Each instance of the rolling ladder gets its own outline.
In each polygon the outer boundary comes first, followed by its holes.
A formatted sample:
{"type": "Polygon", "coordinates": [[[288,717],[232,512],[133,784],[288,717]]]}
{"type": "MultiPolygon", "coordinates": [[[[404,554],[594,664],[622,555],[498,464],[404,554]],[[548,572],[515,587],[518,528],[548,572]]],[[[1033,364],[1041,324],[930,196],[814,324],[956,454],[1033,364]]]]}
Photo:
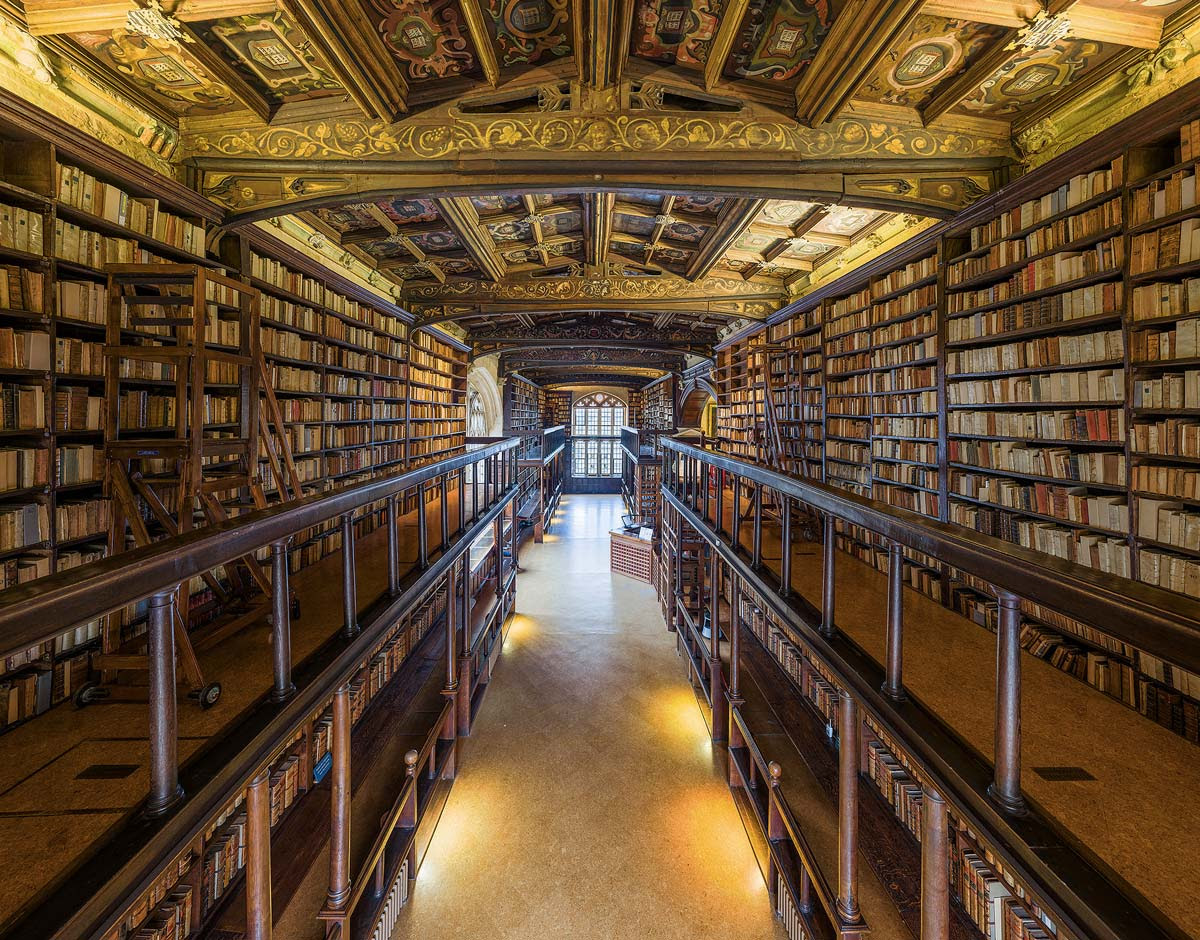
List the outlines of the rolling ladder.
{"type": "MultiPolygon", "coordinates": [[[[112,555],[202,526],[220,523],[241,511],[267,507],[269,496],[282,503],[304,495],[281,414],[260,346],[258,290],[203,266],[183,264],[109,265],[105,385],[105,484],[112,510],[107,552],[112,555]],[[260,457],[270,469],[270,494],[260,475],[260,457]]],[[[224,569],[225,583],[214,570],[201,576],[210,598],[192,607],[192,584],[179,585],[173,626],[179,667],[194,699],[207,709],[220,698],[220,683],[205,681],[189,628],[209,612],[237,607],[255,586],[270,598],[271,585],[258,558],[246,554],[224,569]]],[[[126,636],[126,610],[105,617],[101,651],[93,660],[105,684],[84,686],[76,702],[138,697],[128,687],[111,684],[148,668],[144,636],[126,636]]],[[[232,618],[207,638],[213,642],[243,627],[247,618],[232,618]]]]}

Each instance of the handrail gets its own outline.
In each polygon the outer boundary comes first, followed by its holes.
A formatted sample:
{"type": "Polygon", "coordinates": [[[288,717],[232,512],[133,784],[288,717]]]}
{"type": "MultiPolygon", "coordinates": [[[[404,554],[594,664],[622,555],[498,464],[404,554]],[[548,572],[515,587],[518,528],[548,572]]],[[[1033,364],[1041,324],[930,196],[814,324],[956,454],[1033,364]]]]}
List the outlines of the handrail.
{"type": "Polygon", "coordinates": [[[303,531],[412,489],[418,485],[485,460],[514,459],[520,439],[511,438],[413,470],[304,497],[293,502],[262,509],[14,587],[0,592],[0,656],[6,656],[54,639],[73,626],[90,621],[153,594],[173,589],[177,584],[303,531]]]}
{"type": "MultiPolygon", "coordinates": [[[[1200,672],[1200,602],[1151,585],[1113,576],[951,523],[938,522],[923,515],[843,491],[826,484],[790,477],[755,464],[672,438],[661,439],[664,450],[704,462],[737,477],[763,485],[846,522],[863,527],[995,585],[1098,628],[1157,657],[1194,672],[1200,672]]],[[[664,487],[675,483],[664,474],[664,487]]]]}

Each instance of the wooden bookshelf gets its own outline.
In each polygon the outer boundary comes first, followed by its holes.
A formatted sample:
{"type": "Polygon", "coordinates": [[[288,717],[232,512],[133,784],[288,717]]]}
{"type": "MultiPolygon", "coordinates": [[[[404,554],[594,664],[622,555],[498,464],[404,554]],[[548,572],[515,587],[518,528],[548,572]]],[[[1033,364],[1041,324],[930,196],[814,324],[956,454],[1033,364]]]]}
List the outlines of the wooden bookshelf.
{"type": "Polygon", "coordinates": [[[461,453],[465,449],[466,426],[466,348],[452,343],[440,333],[416,331],[410,333],[408,407],[409,419],[407,451],[408,465],[411,469],[461,453]]]}
{"type": "Polygon", "coordinates": [[[787,461],[807,479],[824,480],[824,358],[821,346],[823,306],[819,303],[772,326],[767,331],[767,341],[773,347],[780,347],[780,352],[770,358],[771,378],[775,392],[776,418],[787,461]]]}
{"type": "Polygon", "coordinates": [[[517,374],[510,374],[506,379],[504,397],[504,433],[509,434],[526,434],[548,426],[546,415],[546,392],[535,383],[517,374]]]}
{"type": "Polygon", "coordinates": [[[676,426],[675,401],[677,380],[674,373],[670,373],[650,383],[641,389],[642,408],[640,429],[652,431],[672,431],[676,426]]]}
{"type": "MultiPolygon", "coordinates": [[[[802,362],[780,357],[773,383],[802,391],[806,383],[823,386],[823,411],[796,411],[792,398],[780,409],[782,422],[813,420],[787,437],[823,441],[824,479],[834,485],[1121,576],[1200,597],[1200,212],[1195,187],[1200,125],[1192,126],[1048,179],[1041,191],[1026,179],[1011,196],[955,221],[801,301],[755,334],[741,334],[717,350],[718,446],[736,456],[762,461],[755,435],[762,406],[749,382],[746,349],[754,343],[793,344],[819,321],[821,342],[802,362]]],[[[1022,647],[1194,741],[1200,741],[1200,680],[1050,610],[1023,609],[1022,647]]],[[[906,582],[994,630],[996,601],[991,589],[906,550],[906,582]]],[[[838,547],[885,571],[885,548],[859,531],[839,530],[838,547]]]]}

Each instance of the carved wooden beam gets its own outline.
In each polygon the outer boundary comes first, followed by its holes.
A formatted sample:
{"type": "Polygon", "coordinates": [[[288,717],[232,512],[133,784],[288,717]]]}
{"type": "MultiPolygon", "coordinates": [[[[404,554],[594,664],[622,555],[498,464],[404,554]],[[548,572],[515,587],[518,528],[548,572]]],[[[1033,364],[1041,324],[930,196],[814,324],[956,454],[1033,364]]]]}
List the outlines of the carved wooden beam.
{"type": "Polygon", "coordinates": [[[864,0],[860,3],[848,5],[837,18],[796,87],[796,115],[799,122],[811,128],[835,118],[862,82],[868,77],[891,48],[900,34],[921,12],[922,0],[864,0]]]}
{"type": "MultiPolygon", "coordinates": [[[[137,0],[94,0],[84,3],[73,0],[26,0],[24,7],[26,20],[30,33],[36,36],[97,31],[104,32],[127,27],[127,13],[145,6],[137,0]]],[[[249,0],[240,4],[234,0],[186,0],[172,14],[177,20],[184,21],[212,20],[228,16],[247,14],[268,14],[276,9],[274,0],[249,0]]]]}
{"type": "Polygon", "coordinates": [[[493,39],[487,27],[485,16],[477,0],[460,0],[460,5],[467,28],[473,42],[481,68],[488,83],[494,88],[499,84],[500,71],[493,39]]]}
{"type": "Polygon", "coordinates": [[[481,224],[476,209],[468,197],[448,197],[434,200],[441,214],[462,243],[483,274],[497,282],[504,278],[506,271],[505,263],[498,253],[492,237],[481,224]]]}
{"type": "Polygon", "coordinates": [[[667,220],[671,219],[676,196],[672,195],[663,196],[660,214],[656,216],[654,228],[646,245],[645,261],[649,263],[652,259],[654,251],[659,245],[667,226],[667,220]]]}
{"type": "Polygon", "coordinates": [[[613,209],[616,196],[612,193],[589,193],[587,197],[589,226],[585,250],[590,263],[599,269],[603,269],[607,263],[609,246],[613,236],[613,209]]]}
{"type": "Polygon", "coordinates": [[[710,91],[720,83],[724,65],[740,30],[742,21],[749,4],[749,0],[730,0],[721,14],[717,32],[710,47],[704,70],[704,87],[710,91]]]}
{"type": "Polygon", "coordinates": [[[620,82],[628,53],[634,16],[633,0],[582,0],[586,22],[586,46],[583,81],[595,89],[611,88],[620,82]]]}
{"type": "Polygon", "coordinates": [[[390,122],[395,121],[407,108],[408,87],[404,77],[374,26],[356,4],[346,4],[332,0],[278,0],[313,44],[314,48],[366,116],[390,122]]]}
{"type": "MultiPolygon", "coordinates": [[[[368,213],[378,221],[381,227],[388,232],[389,237],[398,238],[401,244],[413,257],[421,265],[438,281],[442,283],[446,283],[446,275],[408,235],[400,232],[397,226],[378,204],[370,202],[367,206],[368,213]]],[[[397,260],[391,260],[378,263],[380,268],[385,271],[408,264],[410,262],[397,260]]]]}
{"type": "Polygon", "coordinates": [[[686,278],[693,282],[704,278],[727,252],[766,205],[767,199],[748,199],[744,198],[731,201],[694,255],[686,273],[686,278]]]}
{"type": "MultiPolygon", "coordinates": [[[[375,228],[363,229],[344,233],[340,240],[342,244],[347,246],[364,244],[386,238],[392,233],[387,229],[381,226],[375,228]]],[[[406,235],[415,236],[419,235],[446,232],[449,227],[445,222],[441,221],[418,223],[406,223],[401,228],[406,235]]]]}
{"type": "MultiPolygon", "coordinates": [[[[1152,13],[1120,10],[1087,0],[1058,0],[1047,5],[1046,12],[1054,15],[1068,11],[1072,27],[1070,37],[1154,50],[1161,42],[1163,18],[1152,13]]],[[[1038,0],[933,0],[924,4],[922,12],[927,14],[1019,29],[1025,26],[1044,10],[1038,0]]]]}

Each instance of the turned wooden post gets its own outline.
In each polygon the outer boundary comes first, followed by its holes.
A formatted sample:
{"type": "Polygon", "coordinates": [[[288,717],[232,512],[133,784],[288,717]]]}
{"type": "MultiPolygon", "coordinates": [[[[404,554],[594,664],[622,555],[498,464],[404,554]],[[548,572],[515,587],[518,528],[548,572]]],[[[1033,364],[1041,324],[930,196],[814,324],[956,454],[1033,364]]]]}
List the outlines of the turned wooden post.
{"type": "Polygon", "coordinates": [[[423,571],[428,565],[428,523],[425,499],[425,487],[423,482],[417,484],[416,490],[417,500],[417,513],[418,568],[423,571]]]}
{"type": "Polygon", "coordinates": [[[740,666],[741,644],[740,636],[742,631],[740,614],[741,598],[741,579],[731,571],[730,638],[729,694],[730,704],[734,706],[743,703],[740,694],[740,666]]]}
{"type": "Polygon", "coordinates": [[[466,468],[460,468],[457,472],[457,499],[458,533],[464,532],[466,527],[465,486],[465,480],[466,468]]]}
{"type": "Polygon", "coordinates": [[[155,593],[150,599],[148,615],[149,715],[149,733],[151,786],[146,811],[149,816],[164,815],[184,795],[178,780],[177,740],[176,661],[174,628],[175,610],[175,591],[155,593]]]}
{"type": "Polygon", "coordinates": [[[921,923],[920,940],[949,940],[950,904],[949,838],[947,808],[941,796],[929,787],[925,787],[922,810],[921,869],[921,923]]]}
{"type": "Polygon", "coordinates": [[[839,691],[839,776],[838,797],[839,817],[838,840],[838,887],[837,910],[844,922],[853,924],[860,920],[860,910],[857,896],[858,882],[858,755],[859,722],[857,704],[846,690],[839,691]]]}
{"type": "Polygon", "coordinates": [[[780,494],[781,518],[781,558],[780,595],[785,596],[791,595],[792,545],[792,501],[789,495],[780,494]]]}
{"type": "Polygon", "coordinates": [[[835,632],[835,590],[836,568],[836,520],[832,514],[826,513],[824,523],[823,559],[822,570],[822,619],[820,631],[823,636],[832,637],[835,632]]]}
{"type": "MultiPolygon", "coordinates": [[[[458,666],[457,657],[459,644],[456,640],[459,630],[458,620],[463,619],[462,630],[469,630],[469,618],[459,616],[462,612],[459,605],[457,571],[459,565],[453,564],[446,577],[447,584],[446,639],[446,683],[441,693],[451,702],[442,736],[452,742],[456,741],[458,734],[458,712],[461,706],[461,700],[465,698],[468,711],[470,702],[470,680],[464,688],[459,683],[456,673],[458,666]]],[[[443,776],[448,779],[455,777],[456,745],[452,743],[443,776]]],[[[462,560],[464,589],[469,594],[469,555],[464,555],[462,560]]],[[[463,653],[467,653],[465,641],[461,644],[463,653]]],[[[431,759],[430,772],[432,777],[434,763],[431,759]]],[[[470,667],[467,663],[467,676],[470,667]]]]}
{"type": "Polygon", "coordinates": [[[331,750],[332,756],[331,781],[330,877],[326,905],[331,912],[341,910],[350,895],[351,768],[351,719],[350,692],[348,686],[342,686],[334,693],[331,750]]]}
{"type": "Polygon", "coordinates": [[[757,569],[761,565],[762,555],[762,483],[755,483],[753,502],[753,525],[752,548],[752,559],[753,567],[757,569]]]}
{"type": "MultiPolygon", "coordinates": [[[[769,843],[787,838],[787,830],[777,802],[782,798],[779,791],[783,768],[776,762],[772,761],[767,765],[768,785],[767,839],[769,843]]],[[[778,870],[773,853],[768,852],[769,860],[767,882],[769,897],[772,903],[772,910],[777,908],[778,870]]],[[[754,786],[754,777],[756,765],[751,758],[751,786],[754,786]]]]}
{"type": "Polygon", "coordinates": [[[719,742],[727,740],[728,709],[725,697],[720,649],[721,625],[721,583],[720,556],[713,546],[710,569],[711,574],[710,595],[711,631],[709,661],[710,691],[712,703],[712,741],[719,742]]]}
{"type": "Polygon", "coordinates": [[[251,781],[246,794],[246,839],[245,843],[246,897],[246,940],[271,940],[273,925],[272,900],[270,807],[269,772],[265,769],[251,781]]]}
{"type": "Polygon", "coordinates": [[[387,527],[386,535],[387,543],[387,571],[388,592],[392,595],[399,593],[399,548],[398,531],[399,525],[397,513],[397,499],[395,495],[387,496],[386,505],[387,527]]]}
{"type": "Polygon", "coordinates": [[[905,700],[902,671],[902,650],[903,646],[902,629],[903,607],[904,561],[903,546],[897,542],[890,542],[889,549],[888,597],[886,621],[886,678],[880,690],[895,702],[905,700]]]}
{"type": "Polygon", "coordinates": [[[355,548],[355,533],[352,513],[346,512],[341,517],[343,583],[344,636],[351,637],[357,634],[359,629],[357,618],[357,592],[355,548]]]}
{"type": "Polygon", "coordinates": [[[440,540],[439,545],[441,550],[445,551],[449,544],[449,515],[447,473],[438,476],[438,482],[440,494],[440,540]]]}
{"type": "Polygon", "coordinates": [[[273,685],[270,698],[275,702],[282,702],[291,696],[295,690],[291,674],[292,665],[291,636],[291,611],[288,564],[288,539],[273,542],[271,548],[272,631],[273,685]]]}
{"type": "Polygon", "coordinates": [[[999,592],[999,620],[997,634],[995,755],[994,781],[989,788],[990,795],[1010,814],[1024,813],[1025,806],[1020,787],[1021,765],[1021,666],[1020,629],[1021,615],[1019,598],[1009,592],[999,592]]]}

